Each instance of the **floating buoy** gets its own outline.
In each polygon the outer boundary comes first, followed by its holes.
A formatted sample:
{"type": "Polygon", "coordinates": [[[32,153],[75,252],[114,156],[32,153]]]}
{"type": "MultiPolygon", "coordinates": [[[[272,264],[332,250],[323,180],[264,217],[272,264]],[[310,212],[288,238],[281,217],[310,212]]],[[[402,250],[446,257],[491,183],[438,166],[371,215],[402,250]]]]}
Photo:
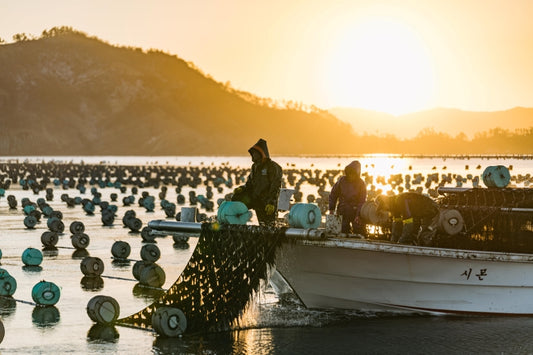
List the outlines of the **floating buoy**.
{"type": "Polygon", "coordinates": [[[83,259],[82,260],[80,264],[80,268],[82,272],[85,276],[98,276],[102,274],[104,270],[104,264],[102,260],[100,258],[96,257],[92,257],[88,256],[83,259]]]}
{"type": "Polygon", "coordinates": [[[88,235],[84,233],[80,233],[78,234],[73,234],[71,237],[71,242],[74,248],[79,249],[86,249],[90,242],[90,239],[88,235]]]}
{"type": "Polygon", "coordinates": [[[163,269],[155,263],[150,263],[152,264],[146,266],[141,270],[139,279],[140,283],[147,286],[156,287],[161,287],[165,282],[166,275],[163,269]]]}
{"type": "Polygon", "coordinates": [[[33,229],[37,223],[38,222],[36,218],[34,216],[30,215],[24,218],[24,225],[29,229],[33,229]]]}
{"type": "Polygon", "coordinates": [[[447,209],[440,211],[439,222],[439,228],[447,234],[452,236],[456,235],[462,231],[464,226],[464,221],[462,216],[460,212],[454,209],[447,209]]]}
{"type": "Polygon", "coordinates": [[[54,232],[50,231],[44,231],[41,236],[41,240],[42,244],[46,247],[52,247],[56,245],[58,241],[58,234],[54,232]]]}
{"type": "Polygon", "coordinates": [[[132,232],[138,232],[141,230],[142,226],[142,221],[138,218],[134,217],[127,220],[126,219],[127,227],[129,227],[132,232]]]}
{"type": "Polygon", "coordinates": [[[180,309],[172,307],[158,307],[152,316],[152,325],[155,331],[160,335],[168,337],[176,337],[184,333],[187,327],[187,323],[186,318],[184,314],[180,309]]]}
{"type": "Polygon", "coordinates": [[[147,226],[148,227],[144,227],[141,231],[141,237],[144,243],[145,242],[150,243],[154,243],[155,241],[155,236],[151,234],[152,229],[151,228],[147,226]]]}
{"type": "Polygon", "coordinates": [[[155,262],[160,258],[161,254],[160,249],[154,244],[146,244],[141,248],[140,255],[142,260],[151,262],[155,262]]]}
{"type": "Polygon", "coordinates": [[[1,274],[0,279],[0,295],[3,296],[10,296],[14,294],[17,288],[17,283],[15,279],[15,278],[10,275],[6,272],[1,274]]]}
{"type": "MultiPolygon", "coordinates": [[[[217,213],[217,221],[222,224],[232,224],[243,225],[247,223],[250,219],[251,213],[248,208],[244,203],[237,201],[223,201],[219,207],[217,213]]],[[[182,221],[183,219],[183,208],[182,210],[182,221]]]]}
{"type": "Polygon", "coordinates": [[[132,268],[132,275],[133,275],[135,279],[140,281],[140,275],[143,269],[147,266],[152,264],[152,262],[144,261],[145,260],[142,260],[135,262],[132,268]]]}
{"type": "Polygon", "coordinates": [[[27,266],[39,266],[43,260],[43,255],[41,251],[37,249],[33,248],[27,248],[22,254],[22,262],[27,266]]]}
{"type": "Polygon", "coordinates": [[[101,218],[102,224],[105,226],[109,226],[113,225],[115,217],[115,216],[114,212],[109,209],[106,209],[102,211],[101,218]]]}
{"type": "Polygon", "coordinates": [[[59,287],[55,284],[51,282],[45,281],[43,280],[36,284],[32,289],[32,298],[37,305],[48,306],[53,306],[59,301],[60,297],[60,291],[59,287]]]}
{"type": "Polygon", "coordinates": [[[99,324],[112,324],[118,319],[120,311],[120,307],[118,302],[113,298],[109,296],[97,295],[89,300],[87,307],[87,313],[90,319],[99,324]]]}
{"type": "Polygon", "coordinates": [[[72,234],[82,233],[85,231],[85,227],[82,221],[74,221],[70,224],[69,229],[72,234]]]}
{"type": "Polygon", "coordinates": [[[63,222],[57,217],[52,217],[47,220],[47,225],[51,232],[61,233],[63,232],[65,227],[63,222]]]}
{"type": "Polygon", "coordinates": [[[511,177],[510,173],[508,168],[502,165],[498,165],[494,166],[488,166],[484,171],[482,175],[482,179],[486,187],[491,187],[504,188],[510,183],[511,177]]]}
{"type": "Polygon", "coordinates": [[[126,259],[130,255],[131,249],[130,245],[126,242],[122,241],[116,241],[112,246],[111,251],[112,255],[116,258],[121,259],[126,259]]]}
{"type": "Polygon", "coordinates": [[[317,205],[311,204],[302,203],[298,203],[293,206],[289,212],[289,226],[296,228],[316,228],[320,225],[321,221],[321,212],[317,205]]]}

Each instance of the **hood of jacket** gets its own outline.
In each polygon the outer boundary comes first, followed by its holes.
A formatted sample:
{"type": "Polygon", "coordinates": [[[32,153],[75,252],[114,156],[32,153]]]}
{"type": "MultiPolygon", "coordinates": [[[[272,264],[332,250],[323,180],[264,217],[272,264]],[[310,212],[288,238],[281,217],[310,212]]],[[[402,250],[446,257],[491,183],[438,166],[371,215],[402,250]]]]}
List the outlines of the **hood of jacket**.
{"type": "Polygon", "coordinates": [[[352,171],[354,173],[358,176],[360,176],[361,172],[361,165],[359,161],[357,160],[355,160],[353,161],[345,167],[345,172],[347,175],[348,171],[352,171]]]}
{"type": "Polygon", "coordinates": [[[259,139],[257,143],[251,147],[248,151],[251,155],[253,149],[257,151],[262,155],[263,159],[270,158],[267,143],[264,139],[259,139]]]}

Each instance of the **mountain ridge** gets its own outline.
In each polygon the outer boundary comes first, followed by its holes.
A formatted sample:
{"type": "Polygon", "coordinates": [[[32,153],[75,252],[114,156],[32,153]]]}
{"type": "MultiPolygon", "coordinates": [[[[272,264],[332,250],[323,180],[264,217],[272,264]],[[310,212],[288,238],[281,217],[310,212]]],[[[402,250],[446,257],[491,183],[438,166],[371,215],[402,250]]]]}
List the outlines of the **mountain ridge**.
{"type": "Polygon", "coordinates": [[[497,114],[468,112],[455,109],[436,109],[428,116],[428,112],[416,113],[392,120],[390,115],[360,109],[334,110],[329,111],[292,102],[283,104],[242,91],[238,91],[205,75],[190,62],[158,50],[145,51],[138,48],[112,46],[98,39],[63,26],[44,32],[41,38],[0,45],[0,123],[4,133],[0,142],[0,156],[109,155],[219,155],[245,155],[249,147],[260,138],[267,139],[271,155],[338,155],[380,153],[413,154],[465,154],[531,153],[533,149],[533,109],[515,108],[512,113],[517,119],[510,119],[508,110],[497,114]],[[469,139],[464,135],[453,137],[443,130],[476,125],[487,129],[469,139]],[[503,129],[513,129],[511,122],[523,130],[513,135],[488,127],[500,121],[508,124],[503,129]],[[402,131],[415,134],[415,138],[401,139],[402,131]],[[429,122],[443,122],[431,129],[424,128],[429,122]],[[449,119],[451,111],[457,116],[461,119],[449,119]],[[370,126],[381,121],[381,127],[370,126]]]}
{"type": "Polygon", "coordinates": [[[518,106],[507,110],[491,111],[470,111],[453,108],[446,108],[440,107],[397,116],[377,111],[345,107],[335,107],[327,110],[343,121],[352,125],[355,132],[361,134],[372,134],[385,135],[392,134],[399,138],[407,139],[415,137],[425,129],[432,129],[437,132],[448,134],[454,137],[463,132],[467,137],[471,138],[480,133],[492,129],[498,128],[510,130],[514,130],[533,126],[533,108],[527,108],[518,106]]]}

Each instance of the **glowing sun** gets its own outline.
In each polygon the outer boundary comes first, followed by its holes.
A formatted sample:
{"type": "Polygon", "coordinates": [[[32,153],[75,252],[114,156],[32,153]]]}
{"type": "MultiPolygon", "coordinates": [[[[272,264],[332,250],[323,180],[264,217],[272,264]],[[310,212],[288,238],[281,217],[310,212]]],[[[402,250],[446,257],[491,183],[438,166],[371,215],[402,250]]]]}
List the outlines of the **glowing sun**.
{"type": "Polygon", "coordinates": [[[397,115],[422,109],[426,107],[433,96],[434,86],[433,60],[421,36],[413,29],[401,23],[388,19],[375,18],[360,23],[349,29],[331,43],[332,47],[328,55],[326,75],[324,82],[329,101],[337,103],[341,106],[349,106],[381,111],[397,115]]]}

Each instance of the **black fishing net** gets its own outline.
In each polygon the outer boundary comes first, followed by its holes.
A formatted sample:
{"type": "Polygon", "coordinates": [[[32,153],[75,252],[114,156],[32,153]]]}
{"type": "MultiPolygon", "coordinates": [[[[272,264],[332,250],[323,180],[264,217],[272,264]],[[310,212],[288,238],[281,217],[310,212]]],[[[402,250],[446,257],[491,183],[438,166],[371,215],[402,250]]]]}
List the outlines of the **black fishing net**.
{"type": "Polygon", "coordinates": [[[453,208],[460,212],[464,220],[465,227],[463,232],[455,236],[441,236],[438,246],[450,247],[463,249],[526,253],[533,253],[533,196],[533,189],[527,188],[475,188],[464,191],[460,191],[446,194],[439,202],[441,208],[453,208]]]}
{"type": "Polygon", "coordinates": [[[227,330],[236,325],[239,317],[247,305],[254,291],[258,290],[261,280],[266,280],[269,266],[273,265],[277,248],[282,244],[285,229],[262,226],[228,225],[218,229],[216,224],[202,223],[200,238],[191,258],[181,275],[165,294],[155,302],[133,315],[118,320],[117,324],[129,325],[144,328],[152,328],[151,317],[158,307],[169,306],[181,309],[187,318],[187,333],[204,332],[213,332],[227,330]]]}

